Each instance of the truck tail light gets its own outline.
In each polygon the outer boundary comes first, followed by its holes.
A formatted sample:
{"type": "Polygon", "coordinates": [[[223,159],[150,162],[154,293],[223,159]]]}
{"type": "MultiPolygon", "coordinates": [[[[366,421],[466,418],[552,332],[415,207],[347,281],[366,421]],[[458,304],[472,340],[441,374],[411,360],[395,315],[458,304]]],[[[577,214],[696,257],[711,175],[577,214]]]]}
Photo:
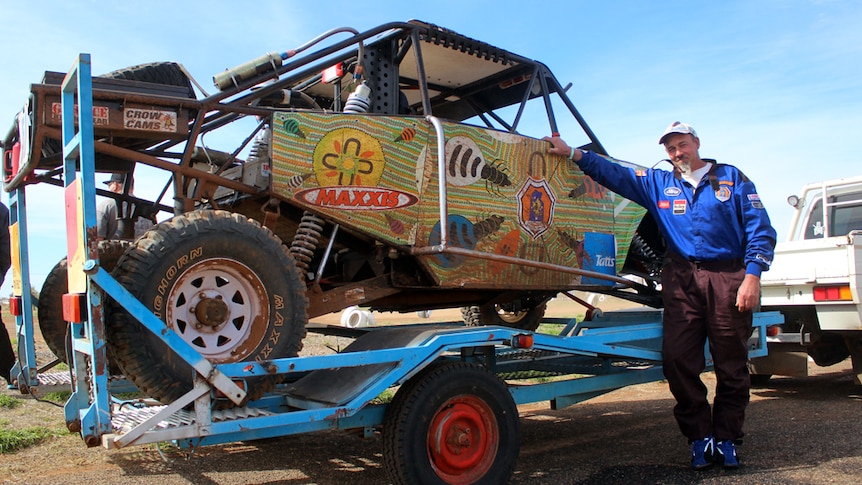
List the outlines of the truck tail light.
{"type": "Polygon", "coordinates": [[[512,348],[532,348],[534,343],[534,339],[532,334],[518,334],[512,338],[511,343],[512,348]]]}
{"type": "Polygon", "coordinates": [[[778,325],[772,325],[766,327],[766,335],[772,337],[779,335],[781,332],[781,327],[778,325]]]}
{"type": "Polygon", "coordinates": [[[9,299],[9,306],[10,314],[14,316],[19,316],[23,314],[22,310],[23,301],[22,297],[18,296],[14,296],[9,299]]]}
{"type": "Polygon", "coordinates": [[[815,301],[852,301],[852,293],[849,285],[837,285],[833,286],[815,286],[813,289],[813,296],[815,301]]]}
{"type": "Polygon", "coordinates": [[[3,170],[5,175],[5,182],[10,180],[18,173],[20,162],[20,142],[15,142],[12,146],[11,150],[4,150],[3,170]]]}
{"type": "Polygon", "coordinates": [[[68,322],[79,323],[86,321],[86,314],[88,307],[87,295],[84,293],[67,293],[62,295],[62,312],[64,321],[68,322]]]}

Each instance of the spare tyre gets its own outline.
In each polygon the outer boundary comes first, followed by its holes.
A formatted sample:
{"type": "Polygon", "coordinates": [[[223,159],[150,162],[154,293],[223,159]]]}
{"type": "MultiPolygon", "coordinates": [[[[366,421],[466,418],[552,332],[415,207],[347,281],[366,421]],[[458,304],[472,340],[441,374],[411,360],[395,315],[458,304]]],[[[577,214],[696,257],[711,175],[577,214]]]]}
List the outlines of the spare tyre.
{"type": "Polygon", "coordinates": [[[112,71],[98,77],[114,79],[121,79],[145,82],[170,86],[184,87],[188,89],[187,97],[194,98],[195,96],[194,90],[190,79],[181,65],[175,62],[153,62],[128,67],[112,71]]]}
{"type": "MultiPolygon", "coordinates": [[[[63,258],[55,265],[46,278],[42,286],[37,303],[38,324],[44,340],[51,352],[61,361],[68,363],[66,350],[68,339],[68,323],[63,319],[62,296],[68,292],[68,276],[67,259],[63,258]]],[[[110,240],[98,242],[98,253],[101,267],[110,273],[113,269],[125,250],[131,246],[131,242],[122,240],[110,240]]],[[[109,372],[113,375],[117,374],[119,370],[109,357],[109,372]]]]}
{"type": "MultiPolygon", "coordinates": [[[[298,355],[306,330],[308,305],[302,276],[288,250],[275,235],[255,221],[231,212],[204,210],[177,216],[156,226],[136,241],[119,262],[113,274],[118,281],[172,331],[203,357],[214,364],[268,360],[298,355]]],[[[164,403],[172,402],[193,388],[193,371],[191,366],[169,347],[161,337],[151,332],[119,305],[113,304],[109,311],[107,345],[126,377],[147,395],[164,403]]],[[[280,381],[279,376],[265,375],[245,378],[247,399],[256,399],[280,381]]]]}

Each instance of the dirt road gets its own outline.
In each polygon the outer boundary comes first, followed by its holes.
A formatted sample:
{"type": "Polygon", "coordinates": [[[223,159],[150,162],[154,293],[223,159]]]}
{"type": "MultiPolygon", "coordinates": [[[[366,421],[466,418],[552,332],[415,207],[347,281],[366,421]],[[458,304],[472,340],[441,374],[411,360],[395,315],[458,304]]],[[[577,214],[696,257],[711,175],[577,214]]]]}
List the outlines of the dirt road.
{"type": "MultiPolygon", "coordinates": [[[[548,410],[546,403],[521,407],[521,451],[512,483],[547,484],[682,483],[857,484],[862,473],[862,398],[852,384],[849,361],[827,369],[811,368],[815,376],[804,379],[775,378],[765,387],[753,389],[746,427],[746,443],[739,449],[744,467],[732,472],[716,469],[698,473],[688,470],[688,446],[679,433],[671,415],[673,401],[664,382],[632,386],[562,410],[548,410]]],[[[201,448],[191,456],[176,449],[157,450],[153,445],[119,450],[87,449],[78,436],[66,435],[0,458],[0,482],[36,484],[78,483],[90,485],[128,483],[201,484],[383,484],[388,482],[383,468],[382,444],[378,437],[364,438],[341,431],[327,432],[201,448]]],[[[62,428],[63,410],[21,396],[22,405],[12,410],[0,409],[0,423],[25,418],[53,428],[62,428]]],[[[706,375],[711,387],[714,383],[711,373],[706,375]]]]}
{"type": "MultiPolygon", "coordinates": [[[[862,420],[858,419],[862,399],[854,390],[846,363],[807,379],[774,379],[768,387],[754,389],[748,415],[746,442],[740,449],[744,467],[731,473],[718,469],[697,473],[688,470],[687,445],[680,436],[670,414],[672,400],[663,382],[634,386],[558,411],[535,406],[521,408],[522,439],[520,456],[512,483],[547,484],[680,483],[857,484],[862,473],[862,420]]],[[[338,430],[276,439],[202,448],[190,457],[176,450],[164,451],[165,461],[153,446],[108,451],[100,448],[87,449],[75,435],[55,438],[45,444],[2,457],[0,482],[36,484],[76,483],[86,484],[151,483],[178,484],[383,484],[388,482],[382,467],[382,447],[379,438],[364,439],[338,430]]],[[[28,400],[26,407],[62,423],[62,410],[28,400]]]]}

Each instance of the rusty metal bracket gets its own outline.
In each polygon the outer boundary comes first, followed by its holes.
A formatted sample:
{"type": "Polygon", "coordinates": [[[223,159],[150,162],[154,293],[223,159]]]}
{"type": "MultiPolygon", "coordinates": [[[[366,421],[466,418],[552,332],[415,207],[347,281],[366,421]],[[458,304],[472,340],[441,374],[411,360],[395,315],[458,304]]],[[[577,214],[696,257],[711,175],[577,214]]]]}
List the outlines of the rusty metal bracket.
{"type": "Polygon", "coordinates": [[[276,198],[270,198],[261,208],[264,215],[263,226],[273,231],[281,215],[281,208],[279,200],[276,198]]]}

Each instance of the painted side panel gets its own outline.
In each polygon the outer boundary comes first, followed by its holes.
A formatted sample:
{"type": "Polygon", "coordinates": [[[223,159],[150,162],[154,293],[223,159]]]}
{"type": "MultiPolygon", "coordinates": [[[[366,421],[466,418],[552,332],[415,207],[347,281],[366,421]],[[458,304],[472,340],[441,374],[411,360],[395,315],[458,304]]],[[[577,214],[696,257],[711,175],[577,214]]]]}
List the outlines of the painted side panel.
{"type": "MultiPolygon", "coordinates": [[[[479,127],[444,122],[448,213],[448,245],[612,274],[623,264],[630,240],[645,210],[595,183],[566,158],[546,154],[546,145],[541,140],[479,127]],[[584,245],[598,234],[613,243],[584,245]]],[[[326,214],[334,221],[394,245],[419,247],[440,244],[439,197],[436,138],[431,125],[421,118],[284,112],[275,114],[273,124],[273,191],[301,206],[326,214]]],[[[455,255],[435,255],[421,258],[442,286],[498,287],[546,289],[568,288],[590,283],[570,274],[455,255]]]]}

